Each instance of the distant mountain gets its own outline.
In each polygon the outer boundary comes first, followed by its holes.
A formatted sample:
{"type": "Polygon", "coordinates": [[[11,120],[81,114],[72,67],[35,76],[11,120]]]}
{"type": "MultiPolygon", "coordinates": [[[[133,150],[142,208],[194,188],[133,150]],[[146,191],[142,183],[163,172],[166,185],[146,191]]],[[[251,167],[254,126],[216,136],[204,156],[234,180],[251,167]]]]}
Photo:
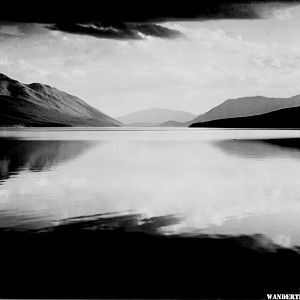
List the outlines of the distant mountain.
{"type": "Polygon", "coordinates": [[[221,119],[208,121],[204,122],[193,123],[190,127],[203,127],[226,128],[270,128],[274,129],[278,128],[289,129],[287,128],[296,129],[300,129],[300,107],[291,107],[263,114],[252,116],[232,118],[221,119]]]}
{"type": "Polygon", "coordinates": [[[132,123],[124,125],[124,126],[129,127],[155,127],[159,125],[155,124],[154,124],[142,122],[135,122],[137,123],[132,123]]]}
{"type": "Polygon", "coordinates": [[[183,122],[185,123],[170,120],[170,121],[165,122],[160,124],[159,126],[162,127],[185,127],[188,125],[184,125],[188,122],[183,122]]]}
{"type": "Polygon", "coordinates": [[[131,113],[123,116],[117,117],[118,120],[127,125],[144,124],[150,126],[157,126],[161,124],[170,120],[180,122],[185,122],[195,118],[197,115],[188,112],[168,109],[154,108],[149,108],[151,109],[146,109],[131,113]]]}
{"type": "Polygon", "coordinates": [[[86,103],[82,100],[52,87],[38,83],[24,84],[12,79],[5,75],[0,73],[0,126],[50,126],[118,126],[122,125],[120,122],[104,114],[86,103]]]}
{"type": "Polygon", "coordinates": [[[256,115],[262,114],[281,109],[300,106],[300,95],[289,98],[269,98],[260,96],[252,97],[246,97],[226,100],[226,101],[194,119],[187,124],[188,126],[194,123],[211,121],[214,120],[240,117],[256,115]]]}

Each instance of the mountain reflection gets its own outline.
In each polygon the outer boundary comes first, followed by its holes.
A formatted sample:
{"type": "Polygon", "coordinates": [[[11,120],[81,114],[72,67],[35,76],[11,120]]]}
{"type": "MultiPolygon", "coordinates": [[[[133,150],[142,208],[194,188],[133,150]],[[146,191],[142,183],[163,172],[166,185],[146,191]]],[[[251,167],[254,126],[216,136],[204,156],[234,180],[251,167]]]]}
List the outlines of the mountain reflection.
{"type": "Polygon", "coordinates": [[[39,172],[40,171],[49,169],[53,166],[58,164],[75,158],[92,146],[92,142],[88,141],[69,141],[47,140],[24,140],[0,138],[0,180],[6,180],[12,175],[26,170],[39,172]]]}
{"type": "Polygon", "coordinates": [[[291,156],[300,159],[300,138],[284,138],[280,139],[252,139],[230,140],[225,140],[217,141],[212,144],[227,154],[231,155],[238,156],[245,158],[259,158],[278,157],[291,156]]]}

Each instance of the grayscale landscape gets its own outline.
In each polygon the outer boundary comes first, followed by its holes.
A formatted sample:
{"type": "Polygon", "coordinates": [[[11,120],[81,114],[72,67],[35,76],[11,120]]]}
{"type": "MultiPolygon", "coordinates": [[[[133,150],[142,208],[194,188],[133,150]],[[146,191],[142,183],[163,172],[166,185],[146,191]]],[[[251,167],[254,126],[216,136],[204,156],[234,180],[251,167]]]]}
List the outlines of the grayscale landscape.
{"type": "Polygon", "coordinates": [[[2,259],[0,281],[0,299],[299,299],[298,270],[300,266],[300,83],[300,1],[204,1],[199,4],[166,2],[166,8],[154,1],[136,4],[125,2],[121,4],[92,1],[64,6],[63,3],[39,4],[32,0],[14,7],[8,2],[1,4],[0,23],[0,252],[2,259]]]}

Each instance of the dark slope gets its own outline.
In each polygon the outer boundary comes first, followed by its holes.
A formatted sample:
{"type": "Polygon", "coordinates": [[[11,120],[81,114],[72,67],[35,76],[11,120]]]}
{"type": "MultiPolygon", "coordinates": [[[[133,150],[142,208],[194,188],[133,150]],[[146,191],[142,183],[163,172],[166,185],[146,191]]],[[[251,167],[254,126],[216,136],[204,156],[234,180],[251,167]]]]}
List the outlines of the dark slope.
{"type": "Polygon", "coordinates": [[[94,108],[78,98],[56,89],[47,85],[36,83],[26,85],[10,78],[5,75],[0,73],[0,126],[14,126],[18,125],[25,126],[120,126],[121,122],[117,121],[94,108]]]}
{"type": "Polygon", "coordinates": [[[222,119],[204,122],[195,123],[189,126],[192,127],[203,127],[226,128],[286,128],[284,129],[293,128],[300,128],[300,107],[293,107],[279,110],[264,114],[246,117],[230,118],[226,119],[222,119]]]}

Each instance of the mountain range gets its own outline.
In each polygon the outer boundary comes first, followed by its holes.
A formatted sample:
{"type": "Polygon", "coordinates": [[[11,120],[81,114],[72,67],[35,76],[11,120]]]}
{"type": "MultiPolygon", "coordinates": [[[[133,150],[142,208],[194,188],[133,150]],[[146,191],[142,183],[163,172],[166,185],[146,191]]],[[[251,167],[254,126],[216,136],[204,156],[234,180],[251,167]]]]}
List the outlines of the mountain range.
{"type": "Polygon", "coordinates": [[[64,92],[48,85],[38,83],[24,84],[0,73],[0,126],[51,127],[60,126],[129,126],[204,127],[263,128],[300,128],[300,123],[297,119],[300,112],[300,94],[289,98],[271,98],[260,96],[229,99],[211,109],[207,112],[198,116],[190,112],[159,108],[154,108],[146,109],[124,115],[115,119],[101,112],[77,97],[64,92]]]}
{"type": "Polygon", "coordinates": [[[0,73],[0,126],[27,126],[31,127],[38,126],[42,127],[63,126],[122,126],[121,122],[114,119],[96,109],[89,105],[79,98],[61,91],[53,87],[39,83],[23,84],[0,73]]]}
{"type": "Polygon", "coordinates": [[[287,129],[300,128],[300,106],[296,107],[292,107],[278,110],[263,114],[248,116],[231,118],[227,118],[194,123],[188,127],[203,127],[226,128],[259,128],[261,129],[266,128],[270,128],[274,129],[278,128],[287,129]]]}
{"type": "Polygon", "coordinates": [[[196,118],[197,115],[189,112],[169,109],[157,108],[150,108],[131,113],[121,116],[117,117],[118,120],[127,125],[132,126],[158,126],[162,123],[169,121],[186,122],[196,118]]]}
{"type": "Polygon", "coordinates": [[[233,118],[240,117],[244,117],[263,114],[281,109],[300,106],[300,95],[299,95],[288,98],[271,98],[260,96],[250,97],[246,97],[234,99],[230,99],[215,107],[210,110],[204,114],[199,116],[191,121],[191,123],[206,122],[221,119],[233,118]]]}
{"type": "MultiPolygon", "coordinates": [[[[161,126],[170,126],[174,127],[179,126],[183,127],[212,126],[217,127],[216,124],[225,124],[223,121],[218,123],[217,120],[221,120],[254,116],[261,115],[287,108],[293,108],[300,107],[300,95],[298,95],[288,98],[270,98],[261,96],[249,97],[238,98],[234,99],[229,99],[205,113],[200,115],[193,119],[187,122],[179,122],[171,121],[161,124],[161,126]],[[197,125],[191,125],[193,124],[199,124],[197,125]]],[[[238,125],[238,120],[233,124],[228,121],[226,126],[230,127],[229,124],[232,124],[233,127],[238,125]]],[[[285,123],[281,125],[277,123],[277,127],[284,127],[285,123]]],[[[263,124],[267,127],[272,127],[271,125],[263,124]]],[[[256,125],[251,127],[257,127],[256,125]]]]}

